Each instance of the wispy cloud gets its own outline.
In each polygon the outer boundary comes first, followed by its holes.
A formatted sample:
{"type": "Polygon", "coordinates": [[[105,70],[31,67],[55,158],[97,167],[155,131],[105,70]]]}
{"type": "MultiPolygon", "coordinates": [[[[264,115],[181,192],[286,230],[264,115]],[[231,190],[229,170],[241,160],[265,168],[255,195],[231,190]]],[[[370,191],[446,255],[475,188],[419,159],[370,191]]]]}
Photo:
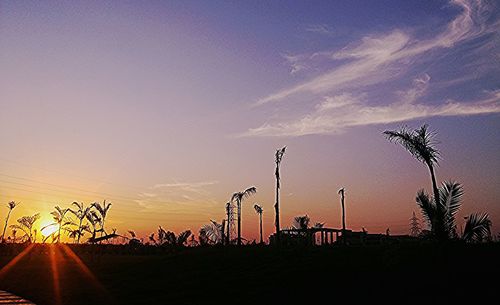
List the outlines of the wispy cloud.
{"type": "Polygon", "coordinates": [[[305,64],[305,60],[304,55],[299,55],[283,54],[282,56],[290,67],[290,74],[295,74],[299,72],[308,68],[308,64],[305,64]]]}
{"type": "Polygon", "coordinates": [[[329,26],[325,24],[309,24],[311,25],[307,25],[304,30],[307,32],[318,33],[320,34],[331,35],[333,32],[329,26]]]}
{"type": "Polygon", "coordinates": [[[149,188],[149,191],[140,193],[136,196],[140,197],[135,201],[139,206],[150,209],[155,207],[169,205],[169,206],[178,205],[184,205],[188,204],[195,205],[209,205],[217,203],[209,189],[212,186],[218,184],[218,181],[202,181],[200,182],[183,182],[161,183],[155,184],[149,188]]]}
{"type": "Polygon", "coordinates": [[[153,189],[159,189],[161,188],[166,189],[170,188],[171,189],[175,188],[178,189],[182,189],[190,191],[202,188],[203,187],[218,184],[218,181],[205,181],[203,182],[196,182],[190,183],[184,182],[166,183],[156,184],[151,187],[153,189]]]}
{"type": "MultiPolygon", "coordinates": [[[[415,31],[396,29],[386,33],[370,34],[340,50],[316,52],[308,56],[304,55],[296,56],[289,60],[304,67],[309,62],[326,61],[335,67],[299,84],[284,89],[259,99],[255,105],[268,107],[276,103],[294,100],[295,104],[301,100],[307,102],[316,101],[313,110],[282,122],[265,123],[259,127],[249,129],[243,136],[297,136],[311,134],[329,134],[341,132],[347,127],[375,124],[383,124],[437,116],[451,116],[470,115],[499,112],[498,91],[476,95],[475,99],[460,102],[449,100],[442,104],[437,105],[424,100],[423,96],[427,93],[431,78],[430,73],[423,73],[419,66],[423,61],[442,56],[442,50],[452,50],[459,45],[495,32],[495,24],[487,23],[489,6],[479,1],[456,0],[450,3],[461,9],[460,13],[431,38],[419,39],[415,31]],[[401,80],[420,69],[419,75],[413,77],[412,85],[401,89],[401,80]],[[380,100],[380,96],[371,96],[372,91],[379,90],[383,82],[385,86],[384,100],[380,100]],[[399,81],[399,87],[395,85],[387,86],[387,83],[399,81]]],[[[438,83],[442,85],[444,81],[440,79],[438,83]]],[[[454,79],[447,79],[451,84],[454,79]]],[[[461,75],[455,78],[465,77],[461,75]]]]}
{"type": "Polygon", "coordinates": [[[486,9],[480,2],[474,3],[464,0],[455,0],[454,4],[462,7],[462,13],[449,23],[444,31],[430,39],[424,40],[413,39],[410,35],[398,29],[388,33],[366,36],[360,42],[336,52],[320,52],[315,54],[325,55],[330,54],[331,60],[348,60],[350,61],[310,80],[267,96],[258,100],[256,105],[279,101],[292,95],[304,92],[318,93],[339,90],[352,85],[358,86],[379,83],[397,75],[396,71],[410,65],[413,58],[436,48],[449,48],[461,41],[473,38],[488,30],[481,22],[484,18],[481,13],[486,9]]]}
{"type": "Polygon", "coordinates": [[[318,104],[315,111],[295,121],[273,124],[265,124],[259,127],[248,130],[243,136],[300,136],[314,134],[338,134],[350,127],[392,123],[439,116],[462,116],[495,113],[500,112],[500,91],[490,92],[481,100],[462,102],[458,102],[450,100],[441,105],[427,105],[415,102],[420,96],[424,94],[428,83],[421,83],[422,79],[414,81],[415,86],[406,91],[400,93],[402,99],[389,105],[371,106],[360,98],[347,95],[328,97],[318,104]],[[341,101],[333,103],[334,107],[324,107],[330,105],[332,101],[341,101]]]}

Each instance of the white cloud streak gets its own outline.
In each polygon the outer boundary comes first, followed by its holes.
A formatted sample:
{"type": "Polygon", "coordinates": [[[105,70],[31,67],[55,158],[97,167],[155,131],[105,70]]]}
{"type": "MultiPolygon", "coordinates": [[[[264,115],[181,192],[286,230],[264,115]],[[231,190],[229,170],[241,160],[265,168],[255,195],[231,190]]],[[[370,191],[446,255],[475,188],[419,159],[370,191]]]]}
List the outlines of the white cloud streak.
{"type": "MultiPolygon", "coordinates": [[[[449,23],[444,31],[431,39],[419,41],[411,38],[410,35],[400,30],[395,30],[387,34],[366,36],[356,45],[347,47],[341,51],[331,53],[331,58],[335,60],[350,60],[349,62],[327,72],[313,79],[259,99],[256,104],[261,105],[282,100],[292,95],[305,92],[314,93],[323,93],[343,89],[353,85],[359,86],[379,83],[397,75],[392,68],[395,63],[403,64],[411,62],[412,58],[437,48],[449,48],[461,41],[473,38],[487,30],[484,26],[479,25],[475,26],[473,18],[479,22],[484,8],[480,2],[472,2],[465,0],[458,0],[451,2],[462,8],[462,13],[449,23]]],[[[329,53],[315,53],[324,55],[329,53]]]]}
{"type": "Polygon", "coordinates": [[[360,126],[401,122],[431,117],[458,116],[463,116],[496,113],[500,113],[500,91],[490,93],[483,99],[470,102],[447,101],[444,105],[427,105],[414,102],[424,93],[429,83],[421,83],[422,79],[414,81],[415,86],[405,92],[401,93],[403,99],[389,105],[375,106],[366,105],[363,101],[355,97],[344,95],[328,98],[316,107],[316,111],[295,121],[275,124],[265,124],[259,127],[248,130],[243,136],[286,136],[290,137],[317,134],[336,134],[344,132],[346,128],[360,126]],[[334,107],[324,107],[325,103],[329,104],[331,100],[342,101],[334,107]]]}
{"type": "Polygon", "coordinates": [[[425,94],[430,84],[431,75],[423,74],[413,80],[412,86],[404,90],[385,90],[386,96],[396,96],[395,101],[389,103],[374,99],[368,100],[366,92],[360,93],[362,88],[392,80],[414,66],[416,61],[423,56],[429,57],[435,55],[431,51],[453,47],[462,42],[467,41],[497,30],[485,24],[487,6],[480,1],[456,0],[451,4],[461,8],[460,14],[447,24],[444,30],[428,39],[420,40],[397,28],[389,33],[366,36],[360,42],[350,45],[339,51],[315,53],[309,57],[302,55],[293,57],[293,63],[304,65],[307,58],[316,60],[320,58],[339,63],[337,67],[309,80],[257,100],[256,106],[288,100],[295,96],[307,94],[312,97],[303,100],[308,101],[313,100],[321,102],[316,104],[312,112],[284,122],[266,123],[256,128],[252,128],[239,136],[299,136],[313,134],[333,134],[342,132],[349,127],[378,124],[384,124],[440,116],[461,116],[494,113],[500,112],[500,91],[489,92],[474,100],[460,102],[449,100],[443,104],[435,105],[419,102],[425,94]]]}

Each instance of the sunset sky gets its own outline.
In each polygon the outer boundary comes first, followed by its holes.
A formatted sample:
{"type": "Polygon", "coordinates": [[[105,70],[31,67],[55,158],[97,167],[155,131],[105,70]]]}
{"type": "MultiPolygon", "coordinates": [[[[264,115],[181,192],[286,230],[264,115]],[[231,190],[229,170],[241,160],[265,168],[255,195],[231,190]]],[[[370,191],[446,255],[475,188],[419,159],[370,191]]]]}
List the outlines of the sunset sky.
{"type": "Polygon", "coordinates": [[[258,217],[252,207],[257,202],[264,207],[264,231],[266,238],[274,229],[274,151],[284,145],[288,147],[282,163],[281,226],[289,227],[294,216],[308,214],[314,222],[325,222],[327,227],[341,227],[338,188],[346,187],[347,227],[379,234],[389,228],[392,234],[407,234],[413,210],[423,222],[414,198],[418,189],[432,190],[428,170],[401,147],[387,141],[381,132],[405,125],[415,128],[427,122],[437,133],[442,159],[436,170],[438,181],[457,180],[463,184],[465,192],[458,225],[469,212],[489,212],[495,233],[500,232],[500,7],[498,1],[394,1],[85,1],[77,2],[1,1],[0,10],[0,221],[3,225],[9,200],[22,202],[11,215],[11,223],[21,216],[40,212],[47,223],[54,205],[67,207],[73,201],[88,203],[105,199],[113,204],[108,216],[107,229],[116,228],[120,234],[133,229],[143,237],[156,230],[158,225],[177,232],[188,228],[197,233],[201,225],[224,219],[224,207],[233,192],[255,185],[259,192],[243,202],[243,236],[250,240],[258,238],[258,217]]]}

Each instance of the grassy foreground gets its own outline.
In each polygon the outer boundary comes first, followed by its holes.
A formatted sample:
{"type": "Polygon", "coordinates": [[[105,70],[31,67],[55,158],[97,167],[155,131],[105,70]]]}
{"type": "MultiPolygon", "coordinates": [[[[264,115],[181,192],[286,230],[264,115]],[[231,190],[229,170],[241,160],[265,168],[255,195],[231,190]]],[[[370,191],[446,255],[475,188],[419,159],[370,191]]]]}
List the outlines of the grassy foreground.
{"type": "MultiPolygon", "coordinates": [[[[88,274],[73,256],[61,246],[37,245],[16,264],[0,276],[0,290],[7,290],[39,304],[247,304],[307,304],[320,303],[367,304],[385,302],[398,303],[447,304],[455,301],[496,299],[500,260],[500,243],[476,245],[452,244],[445,245],[409,244],[343,248],[339,247],[280,249],[269,247],[252,246],[224,248],[189,248],[161,253],[143,254],[129,254],[125,245],[107,249],[106,253],[93,253],[88,247],[68,245],[92,272],[88,274]]],[[[4,266],[23,249],[3,247],[0,251],[0,266],[4,266]]]]}

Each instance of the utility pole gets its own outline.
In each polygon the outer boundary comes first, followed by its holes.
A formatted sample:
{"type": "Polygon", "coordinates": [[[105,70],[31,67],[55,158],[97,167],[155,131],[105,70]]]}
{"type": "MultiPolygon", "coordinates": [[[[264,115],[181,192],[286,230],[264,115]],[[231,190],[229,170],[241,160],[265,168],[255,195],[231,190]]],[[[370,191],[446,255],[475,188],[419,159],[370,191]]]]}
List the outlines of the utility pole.
{"type": "Polygon", "coordinates": [[[227,226],[227,233],[225,237],[226,237],[226,245],[230,245],[230,235],[232,216],[232,209],[231,204],[232,203],[228,202],[226,204],[227,226]]]}
{"type": "Polygon", "coordinates": [[[412,236],[417,237],[421,232],[421,230],[419,220],[416,216],[414,211],[411,219],[410,220],[410,236],[412,236]]]}

